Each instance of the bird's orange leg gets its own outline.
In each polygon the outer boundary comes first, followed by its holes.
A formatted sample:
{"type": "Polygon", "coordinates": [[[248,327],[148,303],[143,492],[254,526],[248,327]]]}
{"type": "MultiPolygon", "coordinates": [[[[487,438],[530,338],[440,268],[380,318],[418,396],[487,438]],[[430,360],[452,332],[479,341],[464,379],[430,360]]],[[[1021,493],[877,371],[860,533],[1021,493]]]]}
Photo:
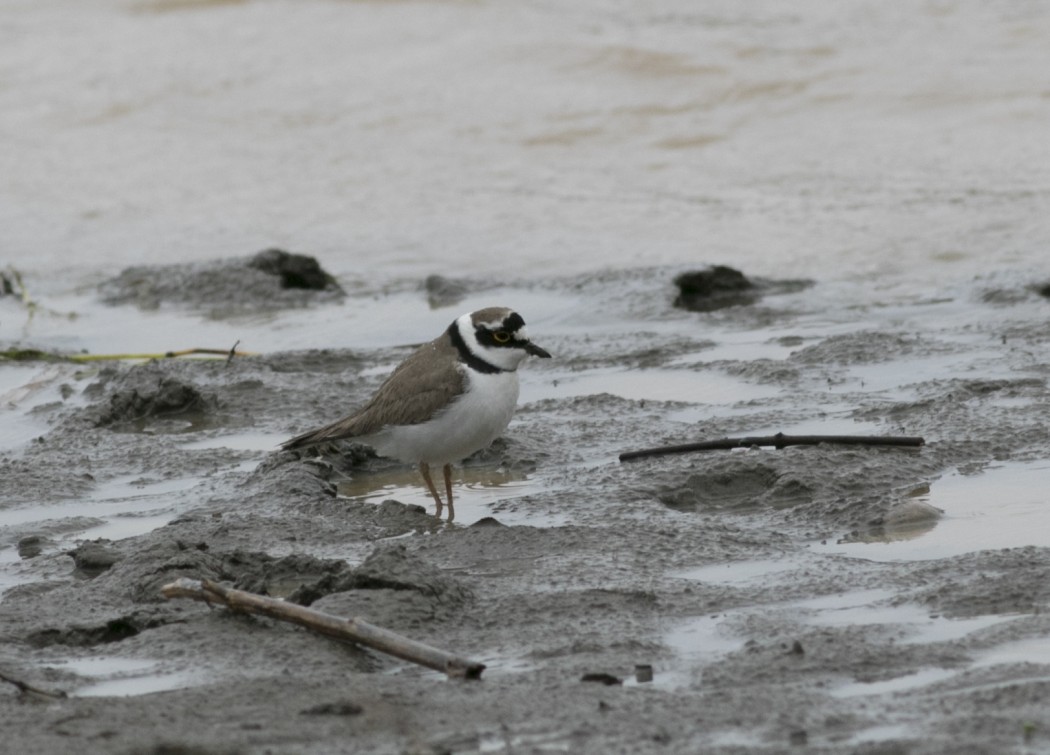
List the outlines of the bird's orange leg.
{"type": "MultiPolygon", "coordinates": [[[[443,506],[443,502],[438,493],[431,478],[429,466],[426,462],[420,462],[419,469],[429,491],[433,497],[437,505],[436,516],[441,517],[443,506]]],[[[450,511],[451,509],[451,500],[450,502],[450,511]]]]}
{"type": "Polygon", "coordinates": [[[448,503],[449,513],[448,520],[449,522],[453,521],[455,515],[453,503],[452,484],[451,474],[452,470],[450,463],[446,463],[443,468],[443,473],[448,503]]]}

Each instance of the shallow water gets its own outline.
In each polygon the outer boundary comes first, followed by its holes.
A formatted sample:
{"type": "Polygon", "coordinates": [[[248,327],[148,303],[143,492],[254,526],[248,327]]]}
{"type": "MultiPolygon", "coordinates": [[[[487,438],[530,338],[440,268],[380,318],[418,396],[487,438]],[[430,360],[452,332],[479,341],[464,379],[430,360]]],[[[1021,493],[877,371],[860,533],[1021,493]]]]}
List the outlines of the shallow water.
{"type": "Polygon", "coordinates": [[[42,433],[46,428],[46,423],[33,415],[33,409],[61,399],[59,384],[73,374],[75,370],[69,365],[38,365],[0,364],[0,416],[4,417],[0,425],[0,449],[16,448],[42,433]]]}
{"type": "Polygon", "coordinates": [[[701,11],[685,0],[664,3],[660,12],[594,0],[565,7],[556,4],[176,3],[65,0],[42,7],[27,2],[6,6],[1,62],[9,83],[0,93],[0,126],[19,147],[6,153],[0,214],[11,259],[43,300],[60,298],[97,274],[131,264],[214,258],[277,244],[317,254],[342,278],[358,283],[461,271],[491,279],[647,263],[679,265],[724,260],[749,271],[874,282],[881,296],[1003,266],[1038,264],[1047,235],[1045,139],[1044,12],[971,2],[902,11],[853,0],[830,7],[808,0],[784,14],[778,5],[717,3],[701,11]]]}
{"type": "MultiPolygon", "coordinates": [[[[973,670],[996,666],[1017,664],[1050,665],[1050,655],[1044,638],[1009,641],[974,653],[972,661],[961,668],[926,668],[913,673],[879,682],[852,682],[834,688],[831,693],[834,697],[841,698],[901,693],[955,680],[973,670]]],[[[1050,676],[1035,676],[1021,680],[1011,679],[1010,684],[1039,684],[1047,682],[1050,676]]],[[[980,628],[1002,622],[1002,617],[982,617],[982,621],[970,620],[970,624],[978,623],[980,628]]],[[[980,682],[976,686],[982,688],[990,688],[1003,683],[990,683],[980,682]]],[[[952,689],[957,692],[971,688],[975,685],[956,685],[952,689]]]]}
{"type": "Polygon", "coordinates": [[[918,535],[896,540],[814,545],[815,551],[883,561],[939,559],[987,549],[1033,546],[1050,546],[1050,465],[1046,461],[995,463],[975,474],[965,474],[955,471],[933,483],[928,493],[916,498],[943,511],[944,515],[934,526],[918,535]]]}
{"type": "Polygon", "coordinates": [[[199,670],[193,671],[163,672],[158,661],[99,655],[86,658],[57,659],[44,664],[63,670],[70,671],[91,681],[77,688],[73,693],[76,697],[122,697],[148,694],[181,688],[206,682],[206,674],[199,670]]]}
{"type": "Polygon", "coordinates": [[[105,483],[85,495],[67,503],[53,503],[0,509],[0,527],[15,527],[67,518],[89,517],[103,523],[65,535],[66,539],[91,539],[100,538],[117,539],[142,534],[166,523],[173,515],[169,494],[191,488],[201,481],[197,478],[149,482],[142,480],[140,475],[132,475],[105,483]]]}
{"type": "Polygon", "coordinates": [[[775,395],[780,390],[776,387],[755,385],[715,372],[702,372],[672,369],[651,370],[639,369],[628,371],[597,368],[577,376],[572,375],[542,384],[529,383],[522,392],[522,400],[526,402],[549,398],[560,398],[607,393],[633,400],[674,401],[722,406],[775,395]]]}
{"type": "MultiPolygon", "coordinates": [[[[526,525],[546,527],[561,526],[569,517],[515,504],[516,499],[552,489],[541,478],[502,468],[467,466],[453,469],[454,522],[458,525],[469,526],[486,517],[498,517],[500,522],[509,525],[526,525]]],[[[338,495],[345,498],[377,504],[389,499],[423,507],[433,513],[437,506],[415,467],[378,472],[362,473],[352,479],[338,483],[338,495]]],[[[438,471],[434,480],[443,499],[445,495],[443,482],[438,471]]],[[[448,520],[447,506],[442,513],[443,519],[448,520]]]]}
{"type": "MultiPolygon", "coordinates": [[[[1003,626],[1022,617],[1017,615],[995,614],[964,618],[950,618],[930,614],[929,609],[915,604],[892,604],[896,594],[894,590],[878,588],[831,594],[819,597],[738,609],[714,615],[697,617],[681,623],[663,635],[663,642],[676,653],[681,665],[659,669],[654,679],[656,686],[669,689],[686,687],[700,676],[702,666],[743,648],[747,641],[761,638],[760,634],[740,631],[750,617],[780,616],[784,627],[793,624],[832,627],[890,626],[898,633],[895,642],[900,645],[947,643],[975,636],[992,627],[1003,626]]],[[[1050,664],[1050,653],[1042,640],[1009,640],[973,653],[971,661],[963,667],[922,669],[883,681],[851,681],[834,686],[829,693],[836,698],[885,695],[917,689],[949,680],[976,668],[1015,663],[1050,664]]],[[[677,573],[679,577],[707,581],[722,579],[723,584],[786,582],[785,562],[779,561],[741,563],[735,575],[728,579],[719,565],[677,573]]]]}

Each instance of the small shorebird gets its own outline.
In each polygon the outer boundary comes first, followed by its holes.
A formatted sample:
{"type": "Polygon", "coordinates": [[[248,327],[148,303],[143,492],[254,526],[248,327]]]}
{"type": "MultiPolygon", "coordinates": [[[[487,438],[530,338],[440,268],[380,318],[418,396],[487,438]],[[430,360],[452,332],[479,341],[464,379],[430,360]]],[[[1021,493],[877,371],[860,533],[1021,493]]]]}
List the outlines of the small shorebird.
{"type": "Polygon", "coordinates": [[[349,438],[372,447],[380,455],[416,464],[436,504],[439,518],[444,505],[430,475],[430,465],[442,465],[450,520],[454,515],[450,465],[489,445],[509,424],[520,392],[516,369],[527,355],[550,359],[550,353],[528,340],[524,319],[510,308],[492,307],[461,315],[438,338],[420,347],[395,369],[364,407],[347,417],[284,442],[282,449],[297,449],[349,438]]]}

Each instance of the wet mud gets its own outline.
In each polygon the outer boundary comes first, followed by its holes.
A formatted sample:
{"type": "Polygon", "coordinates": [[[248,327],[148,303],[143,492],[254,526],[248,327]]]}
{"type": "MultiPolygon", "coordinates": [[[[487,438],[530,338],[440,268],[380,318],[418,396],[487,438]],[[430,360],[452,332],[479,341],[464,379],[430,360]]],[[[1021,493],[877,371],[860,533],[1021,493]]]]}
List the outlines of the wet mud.
{"type": "Polygon", "coordinates": [[[272,248],[247,257],[206,262],[174,264],[163,266],[136,266],[125,269],[117,276],[100,284],[101,300],[110,305],[133,305],[146,311],[168,305],[182,306],[199,310],[211,310],[215,316],[229,316],[232,312],[261,311],[305,306],[314,301],[338,301],[346,295],[334,277],[324,269],[314,257],[272,248]]]}
{"type": "MultiPolygon", "coordinates": [[[[5,746],[14,752],[152,753],[766,752],[863,753],[1032,752],[1050,750],[1050,676],[1045,483],[1012,491],[1030,504],[1009,520],[992,490],[966,540],[926,553],[923,541],[960,516],[937,491],[1014,464],[1036,481],[1050,474],[1050,416],[1045,299],[1024,278],[948,288],[925,300],[883,301],[821,288],[769,290],[757,301],[696,313],[675,307],[674,271],[660,269],[522,283],[497,293],[520,301],[532,336],[556,357],[522,366],[523,402],[504,438],[465,463],[456,486],[462,502],[453,523],[437,519],[412,471],[353,446],[312,458],[276,450],[279,442],[361,404],[410,347],[289,351],[225,360],[170,360],[70,370],[57,377],[56,398],[31,410],[40,435],[0,456],[3,584],[0,671],[41,689],[66,693],[49,699],[0,683],[5,746]],[[208,578],[348,617],[355,616],[488,665],[480,682],[466,682],[275,621],[160,597],[159,587],[181,576],[208,578]],[[917,449],[821,446],[715,452],[616,462],[618,452],[659,444],[775,432],[923,435],[927,445],[917,449]],[[982,536],[1003,527],[1019,532],[1015,547],[989,547],[982,536]],[[527,303],[541,294],[564,305],[530,318],[527,303]]],[[[470,296],[470,282],[436,280],[398,295],[432,297],[442,306],[470,296]]],[[[255,306],[253,288],[222,282],[233,309],[255,306]]],[[[115,297],[107,283],[100,299],[140,307],[160,295],[115,297]]],[[[212,282],[243,265],[213,266],[212,282]]],[[[159,269],[135,274],[156,281],[169,273],[159,269]]]]}

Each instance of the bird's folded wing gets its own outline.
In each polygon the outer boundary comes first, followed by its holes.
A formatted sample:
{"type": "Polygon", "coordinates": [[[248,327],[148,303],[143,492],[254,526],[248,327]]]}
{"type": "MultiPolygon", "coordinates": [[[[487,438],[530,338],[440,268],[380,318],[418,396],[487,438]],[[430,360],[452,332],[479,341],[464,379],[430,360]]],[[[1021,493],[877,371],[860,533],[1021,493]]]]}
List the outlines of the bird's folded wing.
{"type": "Polygon", "coordinates": [[[455,400],[464,390],[466,377],[450,343],[446,344],[444,337],[424,345],[410,356],[387,378],[367,405],[356,413],[321,428],[307,432],[281,444],[286,449],[309,446],[337,440],[370,435],[389,425],[414,425],[428,421],[455,400]]]}

